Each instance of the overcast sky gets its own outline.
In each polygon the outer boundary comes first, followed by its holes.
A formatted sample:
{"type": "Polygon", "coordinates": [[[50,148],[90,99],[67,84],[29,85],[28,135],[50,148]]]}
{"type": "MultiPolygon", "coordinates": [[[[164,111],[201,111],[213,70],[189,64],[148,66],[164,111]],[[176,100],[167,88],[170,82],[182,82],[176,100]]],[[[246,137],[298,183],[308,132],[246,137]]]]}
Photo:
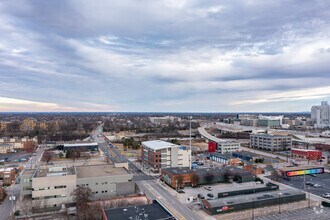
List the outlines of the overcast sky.
{"type": "Polygon", "coordinates": [[[318,104],[323,100],[330,100],[330,0],[229,0],[225,1],[199,0],[58,0],[54,1],[36,0],[1,0],[0,5],[0,111],[153,111],[190,112],[309,111],[311,106],[318,104]]]}

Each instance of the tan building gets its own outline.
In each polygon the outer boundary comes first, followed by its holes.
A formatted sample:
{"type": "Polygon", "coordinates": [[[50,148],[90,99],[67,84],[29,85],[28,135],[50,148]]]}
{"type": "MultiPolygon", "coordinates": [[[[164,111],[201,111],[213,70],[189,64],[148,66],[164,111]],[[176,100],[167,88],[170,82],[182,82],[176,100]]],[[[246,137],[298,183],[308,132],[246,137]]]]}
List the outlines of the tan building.
{"type": "Polygon", "coordinates": [[[24,198],[32,200],[32,206],[35,208],[62,208],[66,204],[74,202],[72,194],[77,186],[89,187],[93,194],[92,199],[96,200],[109,198],[114,196],[131,194],[135,192],[135,183],[131,181],[133,177],[124,167],[115,167],[112,165],[94,165],[92,166],[82,166],[78,167],[72,166],[56,166],[48,167],[46,166],[35,169],[29,169],[25,170],[21,177],[20,187],[22,199],[24,198]]]}
{"type": "Polygon", "coordinates": [[[36,119],[32,118],[26,118],[28,119],[24,119],[20,127],[22,129],[20,130],[27,131],[31,131],[35,129],[37,125],[37,123],[36,119]]]}
{"type": "Polygon", "coordinates": [[[7,128],[9,123],[7,122],[5,122],[1,121],[0,124],[0,131],[5,131],[7,128]]]}
{"type": "Polygon", "coordinates": [[[4,185],[10,185],[15,181],[16,173],[15,169],[13,167],[10,167],[6,168],[0,168],[0,180],[2,180],[4,185]]]}

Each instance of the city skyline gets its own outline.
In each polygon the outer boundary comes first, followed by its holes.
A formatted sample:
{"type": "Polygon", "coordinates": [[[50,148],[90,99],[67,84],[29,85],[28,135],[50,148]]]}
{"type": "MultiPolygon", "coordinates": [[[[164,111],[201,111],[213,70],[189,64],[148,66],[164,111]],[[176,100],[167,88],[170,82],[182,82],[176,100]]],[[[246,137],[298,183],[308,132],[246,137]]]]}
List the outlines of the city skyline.
{"type": "Polygon", "coordinates": [[[146,0],[138,2],[125,0],[117,1],[44,1],[31,0],[18,3],[14,1],[0,1],[0,112],[157,112],[302,112],[309,111],[313,105],[318,105],[323,101],[330,101],[330,79],[329,74],[330,46],[329,3],[325,1],[196,1],[174,0],[154,1],[146,0]]]}

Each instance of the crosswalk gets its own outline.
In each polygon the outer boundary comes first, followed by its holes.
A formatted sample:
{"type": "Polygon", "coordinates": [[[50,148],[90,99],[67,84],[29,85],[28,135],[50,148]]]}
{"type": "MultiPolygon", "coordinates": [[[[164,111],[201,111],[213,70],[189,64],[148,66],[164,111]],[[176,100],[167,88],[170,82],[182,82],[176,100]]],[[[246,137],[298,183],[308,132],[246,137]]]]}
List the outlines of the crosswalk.
{"type": "Polygon", "coordinates": [[[260,217],[254,218],[257,220],[284,220],[282,219],[289,220],[308,220],[312,219],[323,220],[329,219],[330,212],[330,208],[322,207],[324,208],[313,208],[315,209],[309,208],[301,209],[280,213],[282,214],[276,214],[260,217]]]}

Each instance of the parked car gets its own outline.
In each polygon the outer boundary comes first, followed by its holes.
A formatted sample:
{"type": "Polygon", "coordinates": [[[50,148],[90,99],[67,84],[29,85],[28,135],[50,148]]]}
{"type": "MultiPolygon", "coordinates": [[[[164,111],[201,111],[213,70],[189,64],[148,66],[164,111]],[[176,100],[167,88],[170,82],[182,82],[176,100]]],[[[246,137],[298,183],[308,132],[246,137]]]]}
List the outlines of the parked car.
{"type": "Polygon", "coordinates": [[[325,198],[330,198],[330,193],[325,193],[321,196],[325,198]]]}
{"type": "Polygon", "coordinates": [[[321,187],[321,185],[316,183],[311,186],[318,188],[319,187],[321,187]]]}
{"type": "Polygon", "coordinates": [[[204,165],[204,163],[200,161],[196,164],[200,166],[204,165]]]}
{"type": "Polygon", "coordinates": [[[212,193],[208,193],[207,196],[212,199],[214,198],[214,195],[212,193]]]}
{"type": "Polygon", "coordinates": [[[212,187],[210,186],[205,186],[204,188],[209,191],[212,191],[212,187]]]}
{"type": "Polygon", "coordinates": [[[200,199],[205,199],[205,198],[202,194],[198,194],[197,197],[200,199]]]}
{"type": "Polygon", "coordinates": [[[182,189],[178,189],[177,192],[180,193],[184,193],[186,192],[182,189]]]}
{"type": "Polygon", "coordinates": [[[313,183],[309,181],[304,184],[312,186],[313,184],[313,183]]]}

